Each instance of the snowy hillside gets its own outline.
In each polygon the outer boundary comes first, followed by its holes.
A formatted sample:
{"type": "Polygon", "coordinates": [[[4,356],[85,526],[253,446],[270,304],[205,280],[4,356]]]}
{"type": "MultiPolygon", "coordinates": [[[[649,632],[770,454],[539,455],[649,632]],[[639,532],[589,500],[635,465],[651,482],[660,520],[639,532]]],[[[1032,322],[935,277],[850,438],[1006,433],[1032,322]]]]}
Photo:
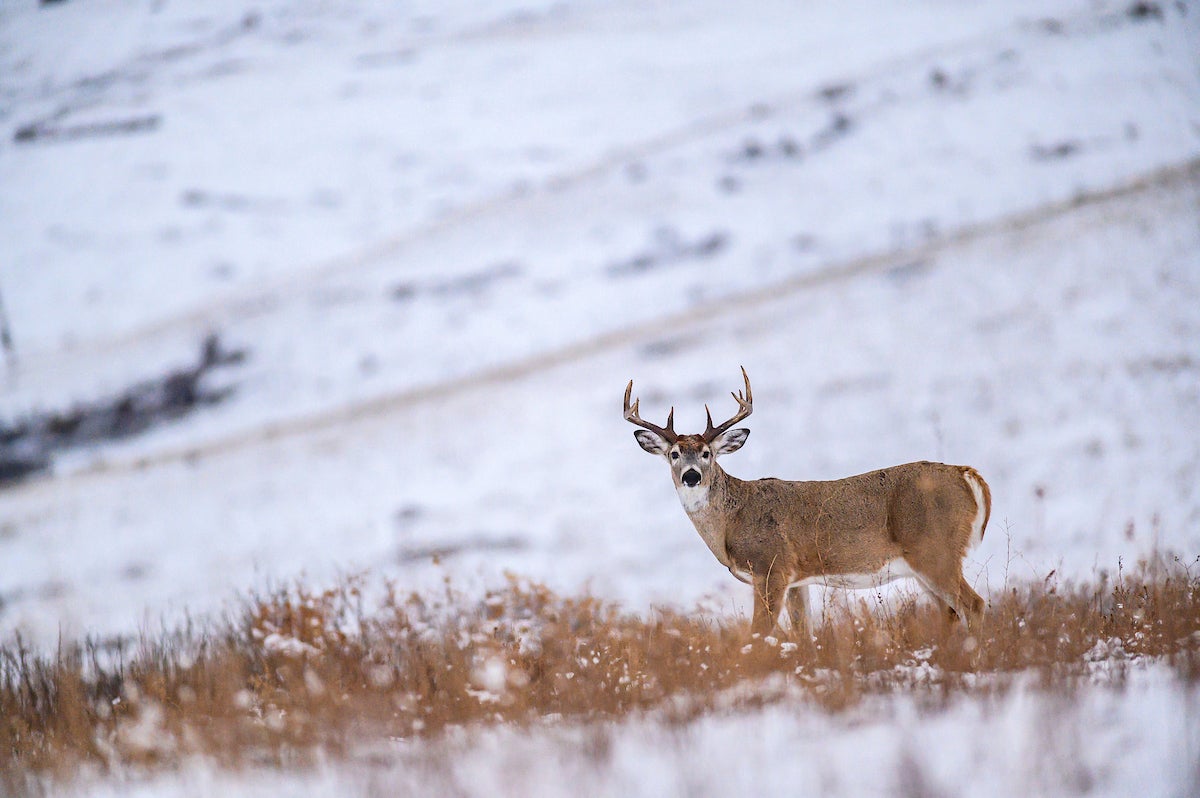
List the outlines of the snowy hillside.
{"type": "Polygon", "coordinates": [[[409,585],[493,583],[510,570],[570,592],[588,589],[638,611],[659,603],[747,613],[750,593],[713,560],[679,507],[665,467],[639,450],[618,410],[625,383],[633,377],[644,417],[661,421],[674,404],[680,429],[699,428],[704,402],[727,414],[744,364],[757,397],[748,446],[722,463],[735,476],[825,480],[919,458],[975,465],[992,485],[993,522],[966,571],[983,596],[1009,578],[1086,577],[1157,550],[1200,555],[1200,5],[1193,2],[830,3],[428,2],[73,0],[43,5],[25,0],[0,4],[0,292],[14,344],[0,375],[0,419],[34,472],[0,485],[0,633],[52,644],[59,634],[122,634],[220,610],[245,591],[303,575],[318,581],[362,569],[409,585]],[[190,367],[211,333],[234,358],[195,377],[207,400],[128,435],[62,435],[51,448],[21,425],[106,406],[119,415],[123,392],[190,367]]]}
{"type": "Polygon", "coordinates": [[[1200,126],[1196,14],[1135,15],[1116,3],[974,9],[863,3],[856,13],[764,3],[753,15],[714,5],[673,12],[632,3],[411,7],[74,2],[3,8],[2,287],[18,355],[6,370],[2,416],[7,422],[96,400],[190,362],[206,332],[247,351],[244,363],[213,373],[232,398],[137,437],[55,453],[53,473],[4,490],[3,625],[53,637],[59,628],[120,631],[169,610],[210,608],[260,579],[368,568],[416,579],[437,549],[452,572],[494,574],[505,568],[632,601],[743,600],[679,512],[663,468],[635,448],[616,408],[625,380],[635,377],[648,414],[676,405],[686,428],[748,368],[759,396],[754,442],[726,465],[735,475],[831,478],[914,458],[973,463],[992,481],[997,510],[974,577],[985,583],[1007,567],[1087,573],[1158,546],[1192,552],[1200,545],[1200,415],[1195,345],[1200,338],[1200,234],[1195,227],[1200,126]]]}

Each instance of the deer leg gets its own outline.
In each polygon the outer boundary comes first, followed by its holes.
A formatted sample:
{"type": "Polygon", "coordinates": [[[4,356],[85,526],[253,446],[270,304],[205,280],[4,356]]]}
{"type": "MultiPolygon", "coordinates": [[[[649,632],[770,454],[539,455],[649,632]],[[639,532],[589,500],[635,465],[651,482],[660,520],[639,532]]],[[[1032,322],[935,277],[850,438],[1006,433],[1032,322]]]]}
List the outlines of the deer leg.
{"type": "Polygon", "coordinates": [[[786,597],[787,610],[793,636],[799,637],[808,633],[808,587],[801,585],[791,587],[787,590],[786,597]]]}
{"type": "Polygon", "coordinates": [[[954,624],[959,620],[959,616],[955,609],[947,601],[943,600],[939,594],[926,587],[928,593],[940,610],[947,624],[954,624]]]}
{"type": "Polygon", "coordinates": [[[958,579],[958,603],[956,611],[965,621],[970,632],[978,632],[981,628],[985,602],[964,578],[960,575],[958,579]]]}
{"type": "Polygon", "coordinates": [[[939,607],[945,608],[945,615],[948,621],[957,618],[967,622],[967,617],[961,610],[958,599],[957,580],[936,579],[926,574],[917,573],[917,580],[933,598],[939,607]]]}
{"type": "Polygon", "coordinates": [[[977,632],[982,620],[984,601],[971,587],[960,573],[943,579],[935,579],[926,574],[917,574],[918,580],[940,605],[948,608],[948,611],[964,622],[970,632],[977,632]]]}
{"type": "Polygon", "coordinates": [[[766,576],[754,578],[754,609],[751,628],[752,634],[766,635],[773,631],[777,623],[779,614],[787,584],[787,580],[780,575],[774,575],[769,572],[766,576]]]}

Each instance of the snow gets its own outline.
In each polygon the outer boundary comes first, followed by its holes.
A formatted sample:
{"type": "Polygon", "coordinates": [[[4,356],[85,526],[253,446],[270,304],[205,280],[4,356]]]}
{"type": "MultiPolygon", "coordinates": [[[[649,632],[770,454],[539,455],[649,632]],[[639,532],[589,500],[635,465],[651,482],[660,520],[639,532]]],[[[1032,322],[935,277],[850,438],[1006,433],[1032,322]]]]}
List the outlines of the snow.
{"type": "Polygon", "coordinates": [[[380,747],[357,752],[349,762],[325,762],[303,772],[259,770],[230,774],[199,761],[168,777],[128,776],[107,781],[85,780],[71,794],[96,796],[257,795],[299,794],[313,796],[398,794],[483,796],[574,795],[621,796],[807,794],[842,796],[898,794],[1043,795],[1191,795],[1196,783],[1197,691],[1174,682],[1166,671],[1153,668],[1135,673],[1122,690],[1085,689],[1071,698],[1022,688],[982,700],[956,701],[943,708],[923,707],[915,697],[873,701],[834,717],[801,705],[775,704],[765,708],[710,714],[688,724],[667,724],[651,716],[581,726],[551,721],[529,730],[503,726],[482,730],[462,730],[438,742],[392,741],[380,747]]]}
{"type": "MultiPolygon", "coordinates": [[[[617,404],[630,377],[650,420],[675,405],[679,429],[699,427],[704,402],[723,412],[745,364],[758,397],[747,447],[722,462],[737,477],[834,478],[919,458],[972,464],[991,484],[992,521],[966,572],[981,594],[1014,578],[1088,578],[1157,551],[1200,554],[1200,22],[1196,3],[1162,4],[1162,18],[1133,19],[1120,2],[886,3],[881,1],[648,4],[618,0],[413,3],[72,1],[43,6],[28,0],[0,5],[0,288],[18,353],[0,376],[0,421],[99,398],[191,361],[206,332],[249,350],[246,364],[224,371],[233,398],[135,438],[61,454],[51,475],[4,488],[0,497],[0,631],[51,646],[58,636],[126,634],[220,611],[243,592],[300,576],[319,582],[362,570],[418,589],[448,576],[467,589],[512,571],[569,592],[587,589],[637,611],[659,604],[746,613],[750,594],[713,560],[678,505],[665,469],[636,446],[617,404]],[[18,131],[35,125],[93,133],[18,141],[18,131]],[[97,125],[150,119],[143,131],[96,136],[97,125]]],[[[945,725],[997,726],[968,706],[948,713],[945,725]]],[[[790,743],[813,720],[770,717],[790,743]]],[[[716,740],[763,718],[714,719],[716,740]]],[[[846,735],[900,736],[878,725],[846,735]]]]}

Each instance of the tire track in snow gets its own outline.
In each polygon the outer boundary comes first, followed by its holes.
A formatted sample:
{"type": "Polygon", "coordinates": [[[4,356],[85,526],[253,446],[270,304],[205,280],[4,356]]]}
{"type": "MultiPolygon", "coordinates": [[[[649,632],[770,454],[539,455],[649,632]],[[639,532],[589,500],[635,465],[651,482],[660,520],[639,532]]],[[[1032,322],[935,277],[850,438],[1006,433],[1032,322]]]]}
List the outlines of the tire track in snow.
{"type": "Polygon", "coordinates": [[[324,431],[342,425],[397,412],[425,403],[441,401],[462,393],[510,383],[622,347],[641,345],[668,332],[675,333],[789,298],[804,291],[885,272],[899,264],[935,257],[941,251],[974,241],[1055,224],[1078,210],[1161,190],[1172,191],[1200,190],[1200,156],[1180,164],[1163,168],[1108,189],[1080,194],[1068,200],[1044,205],[963,228],[923,244],[865,255],[744,293],[708,301],[678,313],[634,324],[584,341],[468,375],[346,405],[334,409],[265,424],[256,430],[215,438],[202,444],[164,449],[151,455],[121,459],[114,457],[79,470],[24,482],[6,491],[12,495],[42,490],[60,490],[64,482],[96,477],[221,454],[293,436],[324,431]]]}
{"type": "MultiPolygon", "coordinates": [[[[819,96],[829,86],[852,85],[862,92],[908,70],[925,70],[945,59],[966,53],[1012,49],[1029,33],[1030,21],[1019,17],[993,29],[884,59],[852,74],[825,75],[805,86],[758,99],[737,108],[715,112],[665,132],[615,148],[587,164],[546,178],[532,187],[504,191],[458,206],[441,218],[395,234],[353,253],[316,263],[293,274],[270,277],[201,302],[185,311],[115,335],[75,342],[68,356],[101,355],[156,338],[186,333],[193,336],[306,297],[322,281],[369,267],[480,218],[583,187],[630,165],[759,122],[766,117],[795,111],[810,103],[825,107],[819,96]]],[[[511,34],[509,27],[492,21],[477,28],[417,43],[413,47],[452,47],[481,36],[511,34]]],[[[1078,35],[1094,35],[1114,15],[1101,11],[1086,10],[1058,21],[1078,35]]],[[[24,360],[53,369],[60,350],[44,351],[30,350],[24,360]]]]}

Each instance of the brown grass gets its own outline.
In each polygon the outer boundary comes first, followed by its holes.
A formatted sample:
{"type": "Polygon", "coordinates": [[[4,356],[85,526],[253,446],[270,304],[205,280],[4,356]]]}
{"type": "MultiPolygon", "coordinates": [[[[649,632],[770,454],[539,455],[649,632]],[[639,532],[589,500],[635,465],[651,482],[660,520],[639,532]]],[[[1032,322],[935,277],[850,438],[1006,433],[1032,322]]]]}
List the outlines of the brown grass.
{"type": "Polygon", "coordinates": [[[654,710],[667,722],[682,722],[711,711],[790,700],[837,712],[869,694],[905,690],[935,705],[963,692],[1004,691],[1014,674],[1033,672],[1047,689],[1069,690],[1089,681],[1123,682],[1127,663],[1143,656],[1161,659],[1189,682],[1200,676],[1200,570],[1175,558],[1115,579],[1084,584],[1058,583],[1052,578],[993,596],[978,640],[912,597],[882,603],[846,592],[804,639],[748,639],[744,620],[658,611],[640,618],[592,597],[562,597],[517,578],[483,597],[404,595],[391,588],[381,606],[365,611],[360,579],[319,593],[301,584],[250,600],[241,615],[205,632],[189,629],[131,642],[64,644],[51,656],[32,653],[18,641],[0,648],[0,790],[21,793],[84,768],[168,767],[196,753],[226,766],[303,764],[315,756],[339,756],[358,744],[391,737],[435,736],[450,726],[507,722],[522,724],[557,716],[582,721],[654,710]]]}

